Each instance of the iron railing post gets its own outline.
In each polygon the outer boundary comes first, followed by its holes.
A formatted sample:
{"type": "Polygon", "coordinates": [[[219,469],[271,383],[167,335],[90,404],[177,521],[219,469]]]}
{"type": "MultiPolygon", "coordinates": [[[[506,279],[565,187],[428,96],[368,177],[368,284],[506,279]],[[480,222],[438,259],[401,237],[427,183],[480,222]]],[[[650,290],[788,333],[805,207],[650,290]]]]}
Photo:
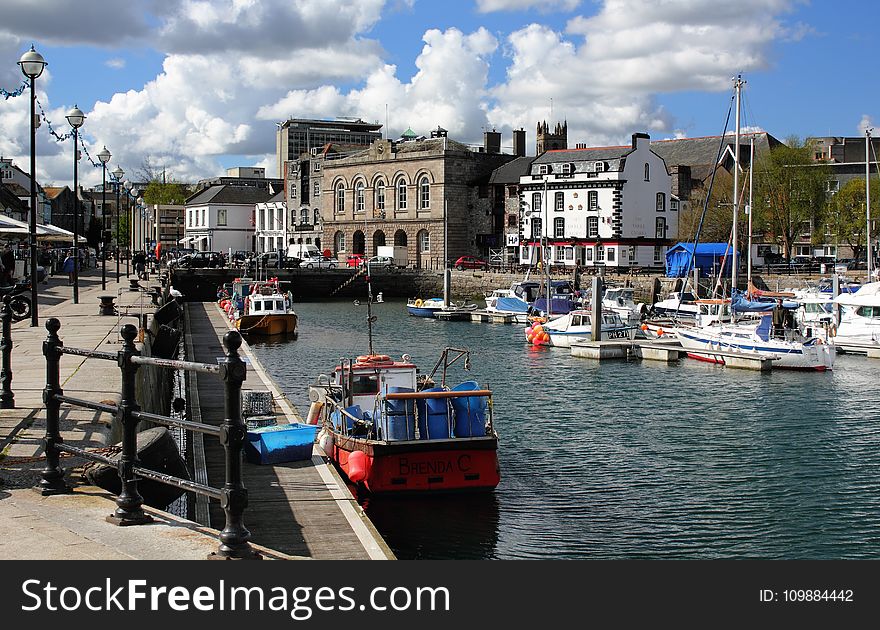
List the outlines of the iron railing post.
{"type": "Polygon", "coordinates": [[[246,435],[246,428],[241,415],[241,394],[242,384],[246,378],[246,365],[239,355],[238,350],[242,343],[241,335],[235,331],[229,331],[224,335],[223,342],[226,349],[226,358],[220,367],[220,375],[224,382],[224,394],[225,417],[221,426],[220,441],[225,450],[225,483],[222,490],[223,494],[220,502],[225,514],[225,526],[220,535],[221,544],[217,553],[213,553],[209,557],[219,559],[261,559],[260,555],[254,551],[249,542],[250,533],[244,525],[243,514],[248,502],[247,491],[242,482],[242,451],[246,435]]]}
{"type": "Polygon", "coordinates": [[[121,395],[117,418],[123,428],[122,450],[118,464],[121,487],[121,491],[116,500],[117,508],[106,520],[119,526],[138,525],[153,522],[152,518],[142,510],[143,499],[138,490],[134,468],[137,464],[137,432],[138,418],[133,416],[133,412],[140,411],[135,395],[135,384],[137,371],[139,366],[131,361],[131,357],[139,354],[135,346],[134,340],[137,335],[137,328],[131,324],[127,324],[122,327],[123,348],[118,353],[118,362],[121,372],[121,395]]]}
{"type": "Polygon", "coordinates": [[[66,483],[59,463],[60,451],[57,446],[64,442],[60,435],[59,420],[60,403],[55,397],[64,394],[60,384],[60,361],[62,354],[61,349],[63,345],[58,335],[61,325],[57,318],[51,318],[44,324],[49,333],[43,344],[43,353],[46,359],[46,384],[43,394],[43,400],[46,410],[46,432],[44,440],[44,444],[46,455],[46,463],[41,473],[41,479],[39,486],[42,495],[46,496],[69,493],[71,489],[66,483]]]}
{"type": "Polygon", "coordinates": [[[2,341],[0,341],[0,353],[2,353],[2,369],[0,369],[0,386],[2,386],[2,393],[0,393],[0,408],[5,409],[15,409],[14,394],[11,387],[13,376],[11,361],[11,356],[13,345],[11,331],[12,313],[10,305],[11,297],[7,294],[3,299],[3,305],[0,311],[0,319],[2,319],[2,341]]]}

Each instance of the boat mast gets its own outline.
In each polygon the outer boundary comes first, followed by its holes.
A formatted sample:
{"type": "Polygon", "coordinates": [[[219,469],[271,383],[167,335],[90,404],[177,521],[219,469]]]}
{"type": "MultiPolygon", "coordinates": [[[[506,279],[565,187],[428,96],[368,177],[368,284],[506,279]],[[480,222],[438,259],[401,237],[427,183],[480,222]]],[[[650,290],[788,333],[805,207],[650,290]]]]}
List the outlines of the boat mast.
{"type": "Polygon", "coordinates": [[[372,315],[371,307],[373,299],[370,274],[370,264],[367,260],[366,267],[367,271],[366,275],[367,293],[367,305],[368,315],[367,319],[368,327],[368,337],[369,355],[374,355],[373,347],[372,324],[374,322],[374,318],[372,315]]]}
{"type": "Polygon", "coordinates": [[[747,265],[747,291],[751,291],[752,281],[752,225],[753,203],[753,175],[755,154],[754,137],[753,132],[750,143],[749,198],[747,207],[748,221],[748,234],[747,265]]]}
{"type": "Polygon", "coordinates": [[[867,128],[865,132],[866,133],[865,156],[865,179],[866,201],[866,218],[867,248],[866,258],[867,282],[871,282],[872,266],[872,253],[870,195],[870,160],[871,128],[867,128]]]}
{"type": "Polygon", "coordinates": [[[544,268],[546,283],[547,313],[548,322],[552,317],[551,285],[550,280],[550,273],[548,261],[548,232],[549,228],[548,223],[548,175],[544,175],[544,180],[543,203],[544,209],[544,222],[542,233],[543,240],[542,249],[542,257],[544,268]]]}
{"type": "Polygon", "coordinates": [[[740,74],[734,80],[734,85],[736,97],[735,130],[735,162],[733,170],[733,214],[732,237],[732,260],[731,283],[731,297],[737,286],[737,268],[738,264],[737,253],[737,244],[738,238],[737,229],[739,209],[739,175],[740,153],[740,124],[741,102],[741,91],[744,83],[740,74]]]}

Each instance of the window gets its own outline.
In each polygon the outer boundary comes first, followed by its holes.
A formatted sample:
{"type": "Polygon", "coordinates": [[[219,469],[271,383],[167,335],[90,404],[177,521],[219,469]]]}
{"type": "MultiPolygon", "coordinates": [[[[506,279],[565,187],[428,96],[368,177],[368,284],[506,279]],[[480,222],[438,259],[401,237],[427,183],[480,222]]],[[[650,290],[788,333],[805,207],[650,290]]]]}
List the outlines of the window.
{"type": "Polygon", "coordinates": [[[300,224],[309,224],[310,213],[310,209],[306,206],[305,206],[300,209],[300,224]]]}
{"type": "Polygon", "coordinates": [[[539,212],[541,209],[542,194],[540,192],[532,193],[532,212],[539,212]]]}
{"type": "Polygon", "coordinates": [[[603,162],[596,162],[595,165],[595,171],[598,172],[604,172],[605,170],[605,163],[603,162]]]}
{"type": "Polygon", "coordinates": [[[656,238],[660,239],[664,239],[666,236],[666,221],[664,217],[658,217],[656,221],[656,238]]]}
{"type": "Polygon", "coordinates": [[[605,250],[603,245],[600,244],[596,246],[596,262],[605,262],[605,250]]]}
{"type": "Polygon", "coordinates": [[[423,176],[419,181],[419,209],[421,210],[430,209],[430,184],[427,177],[423,176]]]}
{"type": "Polygon", "coordinates": [[[336,185],[335,192],[335,210],[336,214],[340,214],[344,213],[345,197],[344,185],[341,182],[336,185]]]}
{"type": "Polygon", "coordinates": [[[345,233],[341,231],[337,231],[335,235],[334,242],[335,248],[337,253],[345,251],[346,243],[345,237],[345,233]]]}
{"type": "Polygon", "coordinates": [[[517,225],[517,216],[513,214],[509,214],[507,218],[507,226],[510,227],[516,227],[517,225]]]}
{"type": "Polygon", "coordinates": [[[656,212],[666,212],[666,195],[662,192],[658,192],[656,196],[656,212]]]}
{"type": "Polygon", "coordinates": [[[218,209],[217,216],[217,226],[227,226],[227,209],[223,208],[218,209]]]}
{"type": "Polygon", "coordinates": [[[532,238],[536,239],[542,237],[542,219],[533,217],[531,221],[531,232],[532,238]]]}
{"type": "Polygon", "coordinates": [[[202,208],[201,215],[201,225],[203,226],[207,226],[207,210],[206,208],[202,208]]]}
{"type": "Polygon", "coordinates": [[[313,194],[316,198],[320,195],[321,191],[320,180],[315,180],[313,184],[313,194]]]}
{"type": "Polygon", "coordinates": [[[556,192],[555,194],[554,211],[559,212],[564,211],[564,192],[556,192]]]}
{"type": "Polygon", "coordinates": [[[396,187],[397,195],[397,210],[402,211],[407,211],[407,191],[406,184],[405,180],[402,178],[397,181],[396,187]]]}
{"type": "Polygon", "coordinates": [[[634,246],[630,246],[629,251],[629,258],[631,261],[635,261],[637,256],[636,255],[636,247],[634,246]]]}
{"type": "Polygon", "coordinates": [[[588,247],[586,248],[585,249],[585,261],[592,262],[593,260],[593,249],[592,247],[588,247]]]}
{"type": "Polygon", "coordinates": [[[654,264],[661,264],[663,261],[663,246],[655,246],[654,249],[653,260],[654,264]]]}
{"type": "Polygon", "coordinates": [[[670,200],[670,211],[674,212],[679,210],[679,200],[674,198],[673,198],[671,199],[670,200]]]}
{"type": "Polygon", "coordinates": [[[574,248],[570,246],[566,246],[568,247],[565,247],[565,260],[569,261],[573,261],[574,259],[574,248]]]}
{"type": "Polygon", "coordinates": [[[598,191],[588,191],[587,205],[587,209],[593,211],[598,210],[598,191]]]}
{"type": "Polygon", "coordinates": [[[593,216],[587,218],[587,238],[594,238],[598,237],[598,217],[593,216]]]}
{"type": "Polygon", "coordinates": [[[564,175],[568,176],[572,174],[574,169],[573,170],[573,165],[569,163],[565,163],[561,165],[561,175],[564,175]]]}
{"type": "Polygon", "coordinates": [[[836,194],[839,190],[839,186],[840,182],[837,180],[828,180],[826,183],[826,192],[832,195],[836,194]]]}
{"type": "Polygon", "coordinates": [[[549,165],[545,164],[541,164],[538,168],[538,173],[541,175],[545,175],[549,173],[549,165]]]}
{"type": "Polygon", "coordinates": [[[385,185],[384,181],[378,181],[375,186],[375,206],[376,210],[383,211],[385,208],[385,185]]]}
{"type": "Polygon", "coordinates": [[[317,226],[321,223],[321,219],[320,210],[316,208],[315,210],[314,208],[314,220],[313,225],[317,226]]]}
{"type": "Polygon", "coordinates": [[[318,173],[321,169],[321,162],[316,160],[314,161],[313,162],[313,171],[318,173]]]}
{"type": "Polygon", "coordinates": [[[644,181],[650,181],[650,165],[647,163],[645,163],[644,168],[644,181]]]}
{"type": "Polygon", "coordinates": [[[295,183],[291,183],[289,187],[289,197],[294,198],[297,196],[297,187],[295,183]]]}
{"type": "Polygon", "coordinates": [[[187,213],[187,227],[193,227],[193,217],[194,211],[192,210],[188,210],[187,213]]]}
{"type": "Polygon", "coordinates": [[[270,206],[267,209],[267,224],[265,227],[266,230],[274,230],[278,228],[276,228],[274,208],[270,206]]]}
{"type": "Polygon", "coordinates": [[[419,252],[424,253],[430,252],[430,233],[426,230],[421,230],[418,234],[417,240],[418,244],[419,252]]]}
{"type": "Polygon", "coordinates": [[[610,262],[614,262],[616,255],[615,251],[616,252],[615,248],[609,247],[607,250],[607,261],[610,262]]]}
{"type": "Polygon", "coordinates": [[[561,217],[554,218],[554,238],[565,238],[565,219],[561,217]]]}
{"type": "Polygon", "coordinates": [[[365,211],[365,187],[363,181],[359,181],[356,185],[355,190],[355,212],[362,213],[365,211]]]}

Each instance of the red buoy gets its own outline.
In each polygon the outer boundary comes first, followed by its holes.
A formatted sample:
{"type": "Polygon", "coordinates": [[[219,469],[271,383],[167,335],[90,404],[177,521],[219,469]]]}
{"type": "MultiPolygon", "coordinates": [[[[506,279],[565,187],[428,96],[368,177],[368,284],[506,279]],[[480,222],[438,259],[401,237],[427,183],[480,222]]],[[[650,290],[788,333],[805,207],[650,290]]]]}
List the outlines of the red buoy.
{"type": "Polygon", "coordinates": [[[347,474],[350,480],[356,483],[365,480],[368,475],[369,469],[369,459],[364,451],[353,451],[348,458],[348,469],[347,474]]]}

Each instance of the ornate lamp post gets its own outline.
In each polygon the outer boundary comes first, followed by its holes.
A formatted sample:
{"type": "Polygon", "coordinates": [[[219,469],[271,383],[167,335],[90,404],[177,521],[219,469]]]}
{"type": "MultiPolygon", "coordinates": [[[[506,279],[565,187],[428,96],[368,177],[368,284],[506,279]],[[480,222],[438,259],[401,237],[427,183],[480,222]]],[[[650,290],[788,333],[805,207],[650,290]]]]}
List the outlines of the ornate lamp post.
{"type": "Polygon", "coordinates": [[[130,276],[130,262],[134,252],[134,224],[133,220],[131,190],[133,186],[130,181],[126,180],[122,185],[125,190],[125,194],[127,203],[127,212],[129,219],[129,250],[126,267],[127,276],[130,276]]]}
{"type": "Polygon", "coordinates": [[[116,235],[115,239],[116,253],[116,281],[119,282],[120,278],[120,261],[119,261],[121,250],[119,245],[121,209],[120,206],[120,188],[124,174],[122,167],[118,167],[111,173],[115,179],[116,199],[116,235]]]}
{"type": "Polygon", "coordinates": [[[106,165],[111,157],[111,153],[107,149],[105,145],[102,150],[96,155],[102,165],[102,207],[101,220],[102,228],[101,232],[102,252],[102,290],[106,291],[106,269],[107,247],[109,243],[109,238],[107,238],[106,209],[106,165]]]}
{"type": "Polygon", "coordinates": [[[35,135],[36,123],[35,102],[35,81],[42,73],[47,64],[42,56],[34,50],[33,44],[30,50],[23,54],[18,62],[22,72],[29,79],[30,87],[30,107],[31,111],[30,122],[30,180],[29,237],[31,273],[31,327],[38,326],[38,304],[37,289],[38,285],[37,266],[36,211],[36,182],[35,135]]]}
{"type": "Polygon", "coordinates": [[[79,141],[78,136],[78,129],[83,124],[86,117],[80,109],[76,106],[67,113],[66,117],[74,132],[74,150],[73,154],[74,160],[74,238],[74,273],[73,298],[74,304],[78,304],[79,300],[79,287],[78,283],[79,275],[79,211],[78,188],[78,164],[79,154],[78,145],[79,141]]]}

